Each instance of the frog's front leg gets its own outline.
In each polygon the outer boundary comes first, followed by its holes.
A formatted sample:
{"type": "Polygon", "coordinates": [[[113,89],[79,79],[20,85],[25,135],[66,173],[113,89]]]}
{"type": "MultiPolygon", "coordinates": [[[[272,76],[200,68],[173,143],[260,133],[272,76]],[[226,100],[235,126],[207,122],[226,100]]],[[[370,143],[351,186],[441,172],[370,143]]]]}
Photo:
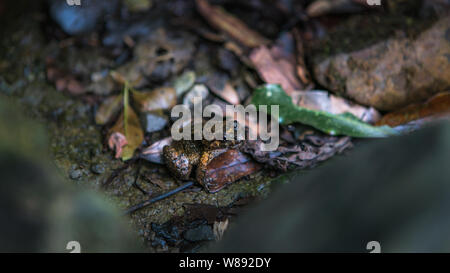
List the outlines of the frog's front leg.
{"type": "Polygon", "coordinates": [[[189,180],[192,171],[194,167],[198,164],[200,156],[200,150],[195,143],[190,142],[186,141],[178,141],[169,146],[165,146],[163,149],[163,156],[165,163],[167,167],[171,172],[174,176],[182,180],[189,180]]]}

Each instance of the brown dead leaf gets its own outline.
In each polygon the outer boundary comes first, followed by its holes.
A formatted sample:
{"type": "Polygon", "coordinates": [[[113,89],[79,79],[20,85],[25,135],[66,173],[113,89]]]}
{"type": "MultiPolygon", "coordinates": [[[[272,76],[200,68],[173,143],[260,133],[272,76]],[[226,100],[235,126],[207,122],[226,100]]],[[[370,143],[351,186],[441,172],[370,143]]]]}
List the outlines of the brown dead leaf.
{"type": "Polygon", "coordinates": [[[175,106],[177,102],[177,98],[175,89],[170,87],[162,87],[148,92],[144,92],[132,91],[132,95],[135,103],[141,112],[147,112],[161,110],[168,110],[175,106]]]}
{"type": "Polygon", "coordinates": [[[109,134],[110,136],[108,142],[111,149],[114,148],[116,151],[116,158],[121,157],[123,161],[125,161],[132,158],[135,150],[140,146],[144,139],[144,134],[138,117],[131,107],[128,107],[128,117],[126,123],[126,130],[125,128],[124,115],[123,111],[121,114],[115,125],[110,129],[109,134]]]}
{"type": "Polygon", "coordinates": [[[368,5],[366,0],[316,0],[308,6],[306,12],[309,17],[316,17],[328,14],[335,13],[341,13],[362,12],[365,8],[372,7],[368,5]]]}
{"type": "Polygon", "coordinates": [[[342,152],[346,149],[352,147],[351,140],[349,137],[342,137],[322,136],[308,135],[310,136],[305,136],[301,144],[291,145],[280,145],[276,151],[262,151],[261,147],[262,143],[260,140],[256,141],[248,141],[241,147],[242,151],[251,155],[256,161],[264,164],[267,166],[278,170],[285,171],[292,168],[309,168],[314,166],[319,162],[323,161],[337,154],[342,152]]]}
{"type": "Polygon", "coordinates": [[[122,94],[120,95],[112,96],[108,98],[101,104],[96,113],[95,118],[96,123],[100,125],[104,125],[110,121],[120,110],[123,105],[123,96],[122,94]]]}
{"type": "Polygon", "coordinates": [[[255,31],[250,29],[247,25],[237,18],[230,14],[220,7],[210,5],[207,0],[196,0],[197,9],[202,16],[214,27],[222,31],[232,38],[245,46],[252,48],[269,43],[269,40],[261,35],[255,31]]]}
{"type": "Polygon", "coordinates": [[[423,119],[429,117],[439,117],[444,116],[450,114],[450,92],[443,92],[439,93],[431,98],[426,102],[422,104],[413,104],[406,107],[402,109],[388,114],[384,116],[380,121],[375,124],[379,126],[384,125],[388,125],[392,127],[408,123],[415,120],[423,119]]]}
{"type": "Polygon", "coordinates": [[[218,86],[210,85],[209,85],[212,92],[227,102],[233,105],[237,105],[240,104],[240,100],[236,90],[235,89],[230,83],[226,83],[220,91],[217,87],[218,86]]]}
{"type": "Polygon", "coordinates": [[[230,149],[215,156],[210,153],[204,153],[200,160],[200,165],[203,167],[198,167],[196,177],[197,181],[202,185],[211,193],[217,192],[229,184],[243,177],[256,172],[261,169],[261,165],[254,161],[247,155],[235,149],[230,149]]]}
{"type": "MultiPolygon", "coordinates": [[[[299,67],[302,67],[303,71],[306,71],[306,68],[303,68],[304,62],[298,64],[295,55],[296,50],[294,40],[290,33],[286,33],[281,35],[276,44],[270,48],[263,46],[252,50],[250,56],[250,60],[260,76],[266,83],[275,84],[280,84],[286,92],[289,95],[296,90],[304,90],[306,85],[301,82],[297,76],[299,72],[299,67]]],[[[303,72],[301,74],[305,81],[305,83],[309,83],[307,72],[303,72]]]]}
{"type": "Polygon", "coordinates": [[[293,36],[295,41],[296,47],[296,61],[297,59],[296,69],[297,75],[300,79],[304,85],[310,85],[311,83],[311,77],[309,72],[307,69],[304,58],[304,48],[303,43],[300,32],[298,29],[294,29],[292,33],[293,36]]]}
{"type": "Polygon", "coordinates": [[[301,84],[294,78],[292,76],[294,73],[294,67],[284,60],[277,61],[273,57],[270,50],[266,46],[262,46],[252,51],[250,58],[258,73],[264,81],[264,82],[272,84],[280,84],[289,96],[293,91],[301,89],[301,84]]]}

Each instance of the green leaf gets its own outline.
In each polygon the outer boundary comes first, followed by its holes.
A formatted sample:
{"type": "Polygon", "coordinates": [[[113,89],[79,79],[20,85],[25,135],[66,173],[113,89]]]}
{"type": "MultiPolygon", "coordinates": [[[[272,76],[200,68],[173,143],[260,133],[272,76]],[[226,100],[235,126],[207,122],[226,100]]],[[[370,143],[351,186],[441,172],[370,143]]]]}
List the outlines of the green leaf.
{"type": "Polygon", "coordinates": [[[400,134],[389,126],[375,127],[361,121],[353,115],[348,113],[337,115],[322,111],[311,110],[294,105],[291,98],[284,91],[280,85],[272,84],[266,84],[256,89],[253,94],[252,103],[258,107],[261,105],[266,105],[270,114],[270,105],[279,105],[279,120],[281,124],[288,124],[296,122],[311,126],[323,132],[333,135],[345,135],[355,137],[367,138],[386,137],[400,134]]]}

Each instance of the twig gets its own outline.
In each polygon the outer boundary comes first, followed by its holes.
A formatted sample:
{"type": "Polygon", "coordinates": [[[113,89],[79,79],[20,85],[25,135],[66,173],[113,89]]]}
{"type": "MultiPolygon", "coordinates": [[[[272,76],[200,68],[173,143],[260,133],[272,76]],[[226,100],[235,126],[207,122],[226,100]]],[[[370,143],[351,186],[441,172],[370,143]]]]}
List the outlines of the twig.
{"type": "Polygon", "coordinates": [[[113,171],[111,175],[108,178],[102,185],[102,187],[106,187],[122,172],[127,169],[139,159],[139,157],[134,157],[126,162],[120,167],[114,170],[113,171]]]}
{"type": "Polygon", "coordinates": [[[124,214],[127,215],[132,213],[147,206],[156,202],[162,200],[186,189],[190,187],[195,183],[191,181],[184,184],[175,189],[155,197],[136,205],[126,210],[124,214]]]}

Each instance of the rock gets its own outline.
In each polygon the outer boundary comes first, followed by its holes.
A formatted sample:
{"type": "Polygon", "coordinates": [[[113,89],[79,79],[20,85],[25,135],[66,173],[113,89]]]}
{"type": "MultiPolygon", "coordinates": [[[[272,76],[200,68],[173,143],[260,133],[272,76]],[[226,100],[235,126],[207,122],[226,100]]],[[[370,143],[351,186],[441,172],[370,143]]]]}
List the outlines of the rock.
{"type": "Polygon", "coordinates": [[[206,86],[202,84],[197,84],[193,87],[192,87],[190,91],[184,96],[183,100],[183,104],[189,107],[193,107],[194,105],[194,98],[202,98],[202,100],[206,99],[208,97],[209,93],[209,92],[206,86]]]}
{"type": "Polygon", "coordinates": [[[210,241],[215,239],[215,237],[212,229],[211,226],[207,225],[202,225],[195,228],[187,230],[184,234],[183,237],[187,240],[193,242],[206,241],[210,241]]]}
{"type": "Polygon", "coordinates": [[[87,33],[93,31],[99,23],[103,20],[106,15],[110,15],[115,11],[118,6],[118,1],[116,0],[105,1],[83,0],[81,6],[71,6],[66,3],[66,1],[54,0],[50,0],[50,15],[67,34],[72,35],[77,35],[87,33]]]}
{"type": "Polygon", "coordinates": [[[194,84],[196,79],[196,75],[194,71],[187,71],[182,74],[182,75],[175,79],[174,83],[174,87],[178,96],[182,95],[191,88],[194,84]]]}
{"type": "Polygon", "coordinates": [[[103,164],[96,164],[91,167],[91,171],[96,174],[101,174],[105,172],[105,168],[103,164]]]}
{"type": "Polygon", "coordinates": [[[406,105],[422,101],[437,93],[450,89],[450,16],[441,19],[429,28],[421,33],[416,38],[396,37],[383,40],[369,46],[348,52],[335,54],[324,58],[315,58],[313,62],[313,69],[317,81],[328,89],[354,100],[361,104],[372,106],[380,110],[393,110],[406,105]]]}
{"type": "Polygon", "coordinates": [[[69,175],[70,179],[75,180],[79,180],[82,176],[83,174],[81,170],[77,169],[76,170],[72,170],[69,175]]]}
{"type": "Polygon", "coordinates": [[[151,223],[151,228],[155,233],[155,239],[159,238],[159,240],[154,240],[159,243],[163,246],[164,244],[162,241],[166,242],[172,245],[176,245],[179,241],[180,240],[179,231],[177,227],[170,222],[167,222],[163,224],[151,223]]]}
{"type": "Polygon", "coordinates": [[[156,113],[145,113],[143,118],[144,120],[144,128],[145,132],[150,133],[162,130],[168,123],[168,119],[166,116],[156,113]]]}

